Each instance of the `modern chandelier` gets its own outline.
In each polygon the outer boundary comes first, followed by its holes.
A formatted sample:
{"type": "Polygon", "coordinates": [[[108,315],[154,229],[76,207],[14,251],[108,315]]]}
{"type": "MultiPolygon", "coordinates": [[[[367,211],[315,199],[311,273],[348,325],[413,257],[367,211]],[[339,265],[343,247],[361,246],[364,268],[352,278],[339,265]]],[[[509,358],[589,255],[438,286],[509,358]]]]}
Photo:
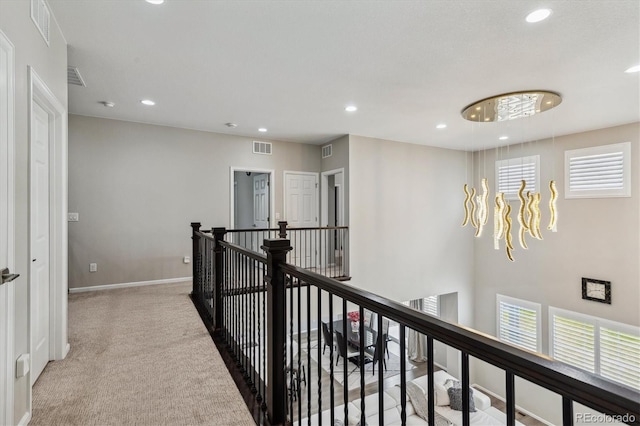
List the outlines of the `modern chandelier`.
{"type": "MultiPolygon", "coordinates": [[[[469,105],[462,110],[462,117],[468,120],[481,123],[488,122],[497,122],[529,117],[549,110],[559,105],[562,101],[561,95],[553,92],[536,90],[532,91],[513,92],[486,98],[469,105]]],[[[541,226],[542,216],[540,205],[542,201],[542,193],[526,191],[526,180],[522,179],[517,193],[519,204],[517,211],[518,237],[519,245],[524,249],[528,249],[526,237],[542,240],[541,226]]],[[[475,237],[480,237],[489,218],[489,189],[488,180],[485,176],[480,183],[481,192],[478,196],[476,189],[465,183],[463,190],[465,195],[463,227],[470,223],[475,230],[475,237]]],[[[505,197],[505,192],[497,192],[494,198],[493,233],[494,249],[500,250],[500,241],[504,240],[506,255],[510,261],[515,261],[512,252],[514,250],[511,213],[516,211],[505,197]]],[[[546,229],[557,233],[557,203],[558,193],[554,179],[550,181],[548,186],[550,194],[548,204],[550,220],[546,229]]]]}

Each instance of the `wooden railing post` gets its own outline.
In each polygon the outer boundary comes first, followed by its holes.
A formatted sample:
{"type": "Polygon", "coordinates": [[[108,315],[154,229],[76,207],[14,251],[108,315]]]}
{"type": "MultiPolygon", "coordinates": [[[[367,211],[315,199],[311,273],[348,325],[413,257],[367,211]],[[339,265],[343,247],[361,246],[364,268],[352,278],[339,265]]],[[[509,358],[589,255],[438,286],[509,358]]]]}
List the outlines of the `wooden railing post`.
{"type": "Polygon", "coordinates": [[[222,294],[223,273],[223,251],[220,242],[224,241],[224,237],[226,233],[226,228],[222,227],[212,228],[212,234],[215,240],[214,253],[214,315],[213,322],[214,330],[220,331],[223,323],[222,294]]]}
{"type": "Polygon", "coordinates": [[[285,239],[265,239],[263,247],[267,255],[267,325],[266,329],[267,335],[267,381],[268,385],[267,392],[267,415],[272,425],[283,425],[286,421],[287,392],[285,371],[286,365],[285,359],[286,309],[285,280],[284,274],[280,265],[285,262],[287,252],[291,250],[290,241],[285,239]]]}
{"type": "Polygon", "coordinates": [[[280,221],[278,222],[279,232],[279,238],[283,239],[287,238],[287,233],[286,229],[288,224],[287,221],[280,221]]]}
{"type": "Polygon", "coordinates": [[[201,224],[200,222],[191,222],[192,232],[192,297],[199,297],[198,291],[201,278],[200,275],[200,262],[201,258],[200,249],[200,238],[198,234],[201,224]]]}

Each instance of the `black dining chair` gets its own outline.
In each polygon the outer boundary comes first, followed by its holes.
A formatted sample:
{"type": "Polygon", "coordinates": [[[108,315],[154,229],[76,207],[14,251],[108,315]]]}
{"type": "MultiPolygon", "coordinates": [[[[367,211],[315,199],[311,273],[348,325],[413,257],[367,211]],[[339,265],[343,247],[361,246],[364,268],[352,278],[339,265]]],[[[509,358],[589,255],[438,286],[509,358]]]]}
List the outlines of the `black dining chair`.
{"type": "Polygon", "coordinates": [[[372,375],[374,375],[376,366],[380,357],[382,358],[383,364],[385,371],[387,370],[386,361],[384,354],[387,340],[387,335],[383,333],[382,340],[382,347],[379,343],[381,342],[376,341],[375,347],[373,355],[372,366],[372,375]]]}
{"type": "Polygon", "coordinates": [[[359,355],[359,352],[355,350],[350,350],[348,345],[346,341],[340,332],[336,331],[335,334],[338,352],[338,355],[336,359],[336,366],[341,356],[342,358],[349,359],[359,355]]]}
{"type": "Polygon", "coordinates": [[[329,329],[328,324],[323,322],[322,324],[323,342],[324,343],[323,350],[323,356],[327,347],[332,345],[335,349],[335,339],[331,334],[329,329]]]}

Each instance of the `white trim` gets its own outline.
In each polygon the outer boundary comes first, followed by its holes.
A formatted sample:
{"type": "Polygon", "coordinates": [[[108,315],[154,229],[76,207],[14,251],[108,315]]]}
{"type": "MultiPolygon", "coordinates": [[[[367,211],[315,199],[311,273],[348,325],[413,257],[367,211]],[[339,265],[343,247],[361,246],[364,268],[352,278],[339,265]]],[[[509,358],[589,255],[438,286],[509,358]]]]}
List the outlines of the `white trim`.
{"type": "Polygon", "coordinates": [[[286,215],[287,210],[286,207],[287,194],[286,187],[286,176],[289,174],[308,175],[316,177],[316,186],[315,190],[316,198],[316,218],[317,218],[315,226],[319,226],[320,222],[320,202],[319,198],[320,190],[319,192],[320,180],[320,174],[316,172],[293,171],[289,170],[285,170],[283,173],[283,215],[286,217],[283,219],[287,220],[286,215]]]}
{"type": "Polygon", "coordinates": [[[18,426],[26,426],[31,421],[32,415],[30,411],[24,414],[24,415],[18,423],[18,426]]]}
{"type": "Polygon", "coordinates": [[[192,280],[192,277],[182,277],[180,278],[175,278],[154,280],[134,282],[123,283],[102,285],[85,287],[81,287],[69,288],[69,293],[77,293],[95,291],[109,290],[121,288],[125,288],[145,286],[163,284],[169,284],[190,281],[192,280]]]}
{"type": "MultiPolygon", "coordinates": [[[[14,168],[15,156],[14,150],[15,142],[15,118],[14,114],[15,102],[15,59],[14,46],[0,29],[0,52],[5,52],[7,57],[6,70],[7,100],[6,123],[0,121],[2,132],[0,138],[5,139],[7,150],[7,195],[11,208],[7,209],[7,265],[0,265],[0,269],[5,266],[15,273],[15,228],[14,224],[15,196],[14,188],[15,184],[14,168]]],[[[2,285],[0,292],[0,313],[3,317],[4,329],[0,330],[0,345],[2,353],[0,353],[0,424],[12,424],[14,420],[14,403],[15,365],[13,361],[15,357],[14,351],[15,341],[15,281],[2,285]]]]}
{"type": "MultiPolygon", "coordinates": [[[[542,418],[525,409],[518,405],[515,405],[516,410],[526,415],[531,417],[544,424],[550,426],[554,426],[553,423],[550,423],[542,418]]],[[[503,402],[506,402],[504,398],[499,395],[476,383],[471,385],[471,386],[503,402]]]]}
{"type": "MultiPolygon", "coordinates": [[[[38,103],[50,116],[52,129],[49,155],[50,191],[49,195],[50,199],[50,316],[49,320],[50,332],[50,339],[49,356],[50,360],[63,360],[68,351],[68,337],[67,333],[68,313],[67,299],[68,289],[68,276],[67,195],[68,178],[67,159],[67,114],[66,109],[38,75],[33,67],[28,66],[28,89],[29,113],[28,122],[31,123],[34,103],[38,103]]],[[[30,324],[28,330],[28,351],[32,355],[31,343],[33,322],[31,318],[32,312],[31,299],[28,300],[28,316],[30,324]]],[[[31,411],[31,387],[29,394],[29,411],[31,411]]],[[[31,125],[29,125],[29,145],[31,145],[31,125]]],[[[30,370],[28,381],[32,380],[30,370]]],[[[27,288],[31,289],[31,282],[27,288]]]]}
{"type": "Polygon", "coordinates": [[[229,229],[234,229],[235,221],[235,201],[234,178],[234,172],[241,172],[264,173],[270,175],[269,182],[269,199],[270,205],[269,228],[274,227],[275,219],[275,170],[271,169],[265,169],[246,167],[242,167],[230,166],[230,208],[229,229]]]}

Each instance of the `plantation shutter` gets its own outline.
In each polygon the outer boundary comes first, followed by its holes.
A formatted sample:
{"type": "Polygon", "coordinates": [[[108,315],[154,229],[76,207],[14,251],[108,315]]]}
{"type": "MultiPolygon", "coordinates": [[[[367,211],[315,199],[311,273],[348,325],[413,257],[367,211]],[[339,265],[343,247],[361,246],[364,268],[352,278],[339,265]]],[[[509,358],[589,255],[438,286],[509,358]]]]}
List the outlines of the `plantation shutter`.
{"type": "Polygon", "coordinates": [[[438,296],[431,296],[423,299],[423,312],[433,316],[439,317],[439,315],[438,296]]]}
{"type": "Polygon", "coordinates": [[[630,196],[630,172],[629,167],[630,143],[626,143],[600,146],[569,151],[565,151],[566,186],[565,190],[567,198],[591,197],[630,196]]]}
{"type": "Polygon", "coordinates": [[[508,299],[499,295],[498,298],[498,335],[499,339],[517,346],[533,351],[539,351],[538,330],[539,310],[531,307],[525,307],[511,301],[515,299],[508,299]]]}
{"type": "Polygon", "coordinates": [[[595,372],[595,327],[591,324],[568,318],[554,314],[552,321],[553,332],[552,341],[552,356],[558,360],[593,373],[595,372]]]}
{"type": "Polygon", "coordinates": [[[522,180],[526,180],[526,191],[538,192],[539,156],[533,156],[496,161],[496,192],[503,192],[506,199],[512,200],[518,198],[517,194],[522,180]]]}
{"type": "Polygon", "coordinates": [[[600,374],[605,377],[632,387],[636,389],[640,389],[640,337],[601,326],[600,329],[600,374]]]}

